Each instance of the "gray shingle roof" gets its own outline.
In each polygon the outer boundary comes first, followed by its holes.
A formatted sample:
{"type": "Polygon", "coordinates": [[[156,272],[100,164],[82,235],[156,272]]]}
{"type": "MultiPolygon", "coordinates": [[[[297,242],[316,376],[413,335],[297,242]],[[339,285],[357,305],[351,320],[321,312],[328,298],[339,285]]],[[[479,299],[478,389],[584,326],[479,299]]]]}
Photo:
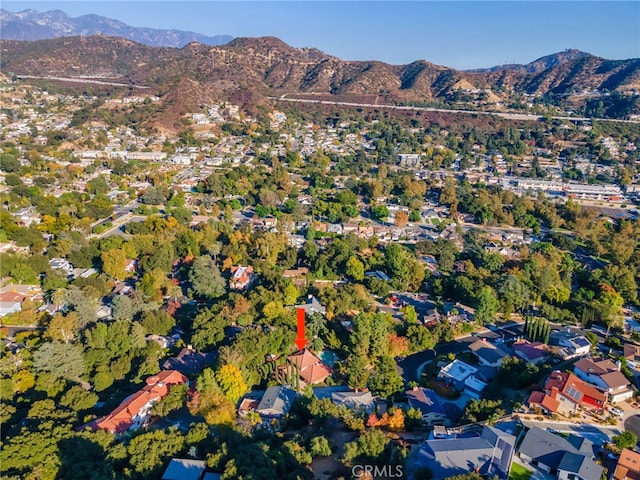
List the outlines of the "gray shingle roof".
{"type": "Polygon", "coordinates": [[[514,451],[515,437],[492,427],[485,426],[480,437],[437,440],[427,441],[420,451],[416,463],[421,466],[428,466],[432,471],[434,480],[442,479],[476,470],[482,475],[497,475],[500,480],[505,480],[508,476],[509,469],[514,451]]]}
{"type": "Polygon", "coordinates": [[[409,404],[413,408],[420,410],[423,415],[434,413],[445,415],[446,414],[440,402],[432,390],[423,388],[419,388],[415,390],[410,390],[406,392],[409,404]]]}
{"type": "Polygon", "coordinates": [[[520,453],[553,469],[557,469],[564,465],[563,470],[579,473],[583,480],[599,480],[602,473],[602,468],[591,460],[593,448],[593,444],[588,440],[584,439],[580,442],[577,438],[569,440],[536,427],[531,427],[525,436],[519,449],[520,453]]]}
{"type": "Polygon", "coordinates": [[[277,416],[282,416],[287,414],[296,395],[295,391],[285,386],[272,386],[267,389],[258,406],[256,411],[261,414],[277,416]]]}

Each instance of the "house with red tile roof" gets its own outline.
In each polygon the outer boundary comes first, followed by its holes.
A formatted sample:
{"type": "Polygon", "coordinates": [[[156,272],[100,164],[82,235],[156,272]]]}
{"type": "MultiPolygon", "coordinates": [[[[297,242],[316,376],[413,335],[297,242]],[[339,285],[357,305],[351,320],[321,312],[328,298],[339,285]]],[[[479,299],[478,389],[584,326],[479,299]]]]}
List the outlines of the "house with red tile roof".
{"type": "Polygon", "coordinates": [[[188,378],[176,370],[165,370],[146,379],[146,385],[141,389],[128,397],[114,410],[108,415],[85,425],[94,430],[104,430],[113,433],[120,434],[128,430],[135,430],[144,425],[149,419],[152,406],[164,398],[173,386],[188,383],[188,378]]]}
{"type": "Polygon", "coordinates": [[[316,356],[309,351],[305,349],[288,356],[288,362],[291,364],[295,364],[300,373],[300,377],[306,384],[316,384],[321,383],[332,374],[331,369],[326,365],[316,356]]]}
{"type": "Polygon", "coordinates": [[[0,317],[12,313],[21,311],[23,302],[27,299],[37,302],[42,301],[42,291],[40,285],[22,285],[10,284],[0,288],[0,317]]]}
{"type": "Polygon", "coordinates": [[[559,413],[564,414],[576,411],[579,406],[586,409],[595,410],[603,410],[607,401],[607,395],[593,386],[577,377],[571,373],[555,371],[548,378],[543,391],[536,391],[532,392],[527,402],[530,407],[537,406],[541,408],[548,413],[559,413]]]}
{"type": "Polygon", "coordinates": [[[230,270],[231,274],[230,283],[230,288],[237,290],[243,290],[248,289],[255,280],[257,278],[255,274],[252,266],[232,266],[230,270]]]}

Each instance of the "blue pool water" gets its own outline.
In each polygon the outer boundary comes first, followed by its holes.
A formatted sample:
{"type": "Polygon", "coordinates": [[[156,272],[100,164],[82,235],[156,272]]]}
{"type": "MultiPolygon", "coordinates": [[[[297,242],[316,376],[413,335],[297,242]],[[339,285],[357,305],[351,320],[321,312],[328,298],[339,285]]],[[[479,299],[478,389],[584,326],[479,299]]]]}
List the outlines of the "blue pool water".
{"type": "Polygon", "coordinates": [[[318,353],[318,356],[324,364],[332,368],[337,359],[335,354],[332,352],[327,350],[323,350],[318,353]]]}

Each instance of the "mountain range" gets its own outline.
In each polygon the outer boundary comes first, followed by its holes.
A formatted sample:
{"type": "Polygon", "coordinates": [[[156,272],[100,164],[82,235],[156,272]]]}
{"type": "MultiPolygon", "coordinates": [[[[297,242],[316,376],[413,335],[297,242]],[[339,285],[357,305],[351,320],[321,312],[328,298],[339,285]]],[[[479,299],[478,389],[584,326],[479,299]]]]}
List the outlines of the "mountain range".
{"type": "Polygon", "coordinates": [[[35,41],[2,40],[0,67],[3,73],[51,77],[92,77],[117,78],[120,83],[148,86],[150,92],[161,93],[176,116],[215,99],[230,99],[244,105],[254,105],[265,102],[265,97],[286,95],[310,98],[329,98],[367,103],[433,103],[459,106],[463,102],[472,107],[486,105],[508,105],[516,99],[542,98],[570,109],[583,107],[588,103],[623,98],[623,108],[604,106],[608,111],[598,115],[622,117],[639,111],[640,59],[609,60],[576,50],[568,50],[543,57],[526,65],[508,65],[473,71],[462,71],[420,60],[404,65],[392,65],[377,61],[345,61],[312,48],[295,48],[274,37],[236,38],[224,45],[212,46],[196,41],[179,48],[152,46],[120,37],[99,34],[90,36],[71,36],[35,41]]]}
{"type": "Polygon", "coordinates": [[[0,9],[0,30],[2,39],[23,40],[30,41],[70,36],[101,34],[126,38],[149,46],[181,47],[194,41],[209,45],[222,45],[229,42],[233,37],[226,35],[207,36],[189,31],[158,29],[139,27],[133,27],[117,20],[92,14],[72,18],[62,11],[56,10],[41,12],[29,9],[15,13],[0,9]]]}

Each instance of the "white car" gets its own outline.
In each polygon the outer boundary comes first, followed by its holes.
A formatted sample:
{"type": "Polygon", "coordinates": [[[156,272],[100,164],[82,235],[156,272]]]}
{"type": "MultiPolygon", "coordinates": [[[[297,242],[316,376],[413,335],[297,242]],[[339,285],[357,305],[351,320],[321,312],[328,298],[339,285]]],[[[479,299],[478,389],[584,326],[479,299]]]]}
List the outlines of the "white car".
{"type": "Polygon", "coordinates": [[[620,409],[615,407],[610,407],[609,410],[613,415],[619,416],[623,416],[624,412],[620,409]]]}

